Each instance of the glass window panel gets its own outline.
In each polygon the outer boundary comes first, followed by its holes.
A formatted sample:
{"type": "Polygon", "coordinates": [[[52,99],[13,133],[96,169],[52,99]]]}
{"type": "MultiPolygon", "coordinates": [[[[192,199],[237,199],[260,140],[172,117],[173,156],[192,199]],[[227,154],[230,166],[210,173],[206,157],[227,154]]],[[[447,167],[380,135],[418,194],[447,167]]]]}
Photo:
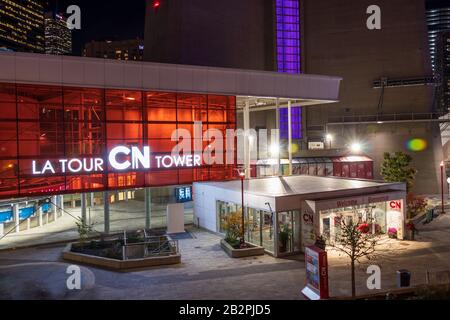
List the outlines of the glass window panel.
{"type": "Polygon", "coordinates": [[[166,122],[171,121],[176,122],[177,120],[177,114],[176,109],[172,108],[148,108],[148,121],[159,122],[166,122]]]}
{"type": "Polygon", "coordinates": [[[115,105],[113,106],[131,107],[142,106],[142,95],[141,91],[118,90],[107,89],[105,92],[106,101],[105,102],[106,106],[110,106],[115,105]]]}
{"type": "Polygon", "coordinates": [[[193,94],[184,94],[180,93],[178,94],[177,95],[177,107],[179,108],[192,109],[206,109],[207,107],[207,96],[205,95],[193,94]]]}
{"type": "Polygon", "coordinates": [[[148,138],[151,139],[170,139],[172,135],[172,134],[177,128],[176,124],[151,124],[149,125],[148,126],[148,138]]]}
{"type": "Polygon", "coordinates": [[[107,123],[107,139],[142,139],[142,124],[135,123],[131,124],[127,123],[107,123]]]}
{"type": "Polygon", "coordinates": [[[58,192],[65,191],[65,176],[52,176],[50,177],[26,178],[21,179],[20,186],[20,195],[27,196],[32,194],[37,195],[41,194],[45,195],[51,192],[58,192]]]}
{"type": "Polygon", "coordinates": [[[178,184],[178,174],[176,169],[172,169],[174,170],[168,170],[158,171],[156,170],[146,174],[147,182],[150,186],[158,186],[171,185],[178,184]]]}
{"type": "Polygon", "coordinates": [[[28,103],[51,104],[55,104],[62,105],[62,87],[52,86],[28,85],[21,85],[17,85],[18,103],[28,103]]]}
{"type": "Polygon", "coordinates": [[[145,105],[147,109],[156,108],[176,108],[176,102],[177,98],[175,93],[155,92],[146,92],[145,95],[145,105]]]}
{"type": "Polygon", "coordinates": [[[64,104],[67,105],[74,104],[86,106],[102,106],[104,103],[104,89],[84,88],[75,88],[65,87],[63,90],[64,104]]]}
{"type": "Polygon", "coordinates": [[[16,86],[13,84],[4,83],[0,83],[0,102],[16,102],[16,86]]]}
{"type": "Polygon", "coordinates": [[[16,106],[15,102],[0,102],[0,108],[1,112],[0,115],[0,119],[15,119],[16,117],[16,106]]]}
{"type": "Polygon", "coordinates": [[[176,141],[172,141],[169,139],[151,139],[153,140],[148,140],[148,144],[152,153],[152,154],[157,153],[169,153],[175,148],[178,143],[176,141]]]}

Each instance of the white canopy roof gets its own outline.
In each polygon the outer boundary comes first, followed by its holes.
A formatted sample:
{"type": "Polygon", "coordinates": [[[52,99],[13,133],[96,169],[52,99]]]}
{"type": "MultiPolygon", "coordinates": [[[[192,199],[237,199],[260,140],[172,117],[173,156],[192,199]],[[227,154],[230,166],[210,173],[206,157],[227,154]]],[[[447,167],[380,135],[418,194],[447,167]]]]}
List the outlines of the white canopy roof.
{"type": "MultiPolygon", "coordinates": [[[[376,181],[366,180],[348,179],[333,177],[324,177],[299,175],[284,177],[275,177],[246,180],[244,185],[245,193],[257,195],[273,197],[296,196],[302,195],[306,199],[317,199],[321,197],[327,197],[333,194],[333,196],[344,196],[365,193],[375,193],[393,190],[402,191],[406,190],[405,183],[385,183],[376,181]]],[[[241,182],[238,180],[223,182],[201,182],[202,185],[209,185],[214,187],[232,191],[241,192],[241,182]]]]}
{"type": "Polygon", "coordinates": [[[191,66],[143,62],[125,61],[91,58],[24,53],[2,52],[0,56],[0,82],[12,82],[22,83],[110,88],[197,93],[203,93],[251,97],[283,98],[303,100],[306,105],[330,103],[338,100],[341,77],[301,74],[285,74],[274,72],[191,66]]]}

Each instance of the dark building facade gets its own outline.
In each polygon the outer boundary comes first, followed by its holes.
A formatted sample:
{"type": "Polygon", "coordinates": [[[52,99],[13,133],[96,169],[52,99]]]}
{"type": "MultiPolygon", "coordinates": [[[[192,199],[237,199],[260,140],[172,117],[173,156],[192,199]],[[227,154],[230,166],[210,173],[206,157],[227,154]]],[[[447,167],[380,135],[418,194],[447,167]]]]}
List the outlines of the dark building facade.
{"type": "Polygon", "coordinates": [[[44,28],[44,10],[42,1],[38,0],[0,0],[0,46],[15,51],[43,53],[45,49],[44,28]]]}
{"type": "Polygon", "coordinates": [[[331,106],[307,108],[307,136],[309,140],[323,139],[327,133],[333,136],[333,145],[337,148],[346,148],[356,141],[361,145],[363,151],[374,160],[375,178],[381,178],[379,169],[385,152],[405,151],[413,156],[413,164],[418,170],[415,191],[419,193],[439,193],[439,165],[443,158],[440,131],[437,123],[412,121],[396,121],[407,114],[428,113],[432,111],[435,87],[424,82],[413,86],[387,85],[378,89],[374,81],[383,79],[387,84],[389,80],[405,81],[412,78],[432,77],[432,73],[427,35],[425,0],[382,0],[377,2],[382,12],[382,30],[370,30],[366,27],[367,9],[373,2],[366,0],[352,0],[343,2],[338,0],[318,1],[304,1],[305,22],[305,58],[303,66],[306,73],[321,74],[325,73],[344,77],[341,89],[340,102],[331,106]],[[423,141],[423,148],[411,148],[409,144],[414,140],[423,141]]]}
{"type": "MultiPolygon", "coordinates": [[[[313,107],[301,106],[299,124],[293,133],[299,139],[294,139],[296,147],[293,157],[348,156],[353,146],[358,144],[360,151],[374,160],[374,178],[381,179],[380,169],[384,152],[403,151],[412,154],[418,173],[415,191],[419,193],[439,193],[439,165],[443,157],[439,125],[429,122],[396,122],[401,116],[432,112],[437,89],[427,80],[433,77],[428,40],[425,0],[380,0],[377,4],[382,11],[382,30],[368,30],[366,23],[368,17],[367,8],[374,4],[367,0],[304,0],[294,4],[289,1],[227,1],[220,4],[197,0],[187,2],[173,0],[149,2],[146,25],[146,59],[163,62],[220,66],[318,74],[330,74],[343,77],[339,103],[313,107]],[[283,56],[299,58],[299,62],[284,68],[283,56]],[[392,85],[392,82],[404,83],[412,79],[421,79],[414,85],[392,85]],[[310,145],[322,145],[323,150],[309,150],[310,145]],[[422,148],[417,149],[410,147],[417,141],[421,142],[422,148]],[[372,121],[363,121],[363,116],[372,121]]],[[[286,112],[280,112],[278,125],[275,109],[251,113],[250,128],[283,128],[283,116],[286,112]]],[[[238,126],[242,125],[242,117],[238,116],[238,126]]]]}
{"type": "Polygon", "coordinates": [[[136,38],[138,39],[122,40],[118,40],[92,41],[85,44],[85,47],[83,52],[83,56],[88,57],[92,57],[110,59],[120,60],[143,61],[144,44],[142,39],[136,38]]]}
{"type": "Polygon", "coordinates": [[[274,22],[275,7],[272,0],[237,0],[223,1],[193,0],[189,1],[179,0],[164,0],[160,1],[148,1],[146,17],[144,60],[157,62],[250,69],[276,71],[275,52],[275,29],[274,22]]]}

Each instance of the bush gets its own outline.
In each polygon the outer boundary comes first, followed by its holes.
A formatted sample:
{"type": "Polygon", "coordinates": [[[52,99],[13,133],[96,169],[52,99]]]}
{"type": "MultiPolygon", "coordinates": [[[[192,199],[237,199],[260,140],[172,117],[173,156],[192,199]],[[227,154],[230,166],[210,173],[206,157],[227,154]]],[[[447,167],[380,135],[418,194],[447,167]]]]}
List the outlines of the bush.
{"type": "Polygon", "coordinates": [[[408,218],[410,219],[422,213],[426,210],[428,204],[426,199],[422,197],[414,196],[412,193],[408,193],[407,200],[407,208],[408,218]]]}
{"type": "Polygon", "coordinates": [[[241,230],[242,220],[242,216],[241,211],[237,211],[225,216],[223,228],[225,231],[225,241],[227,241],[230,245],[234,247],[239,244],[239,239],[241,238],[242,228],[241,230]]]}

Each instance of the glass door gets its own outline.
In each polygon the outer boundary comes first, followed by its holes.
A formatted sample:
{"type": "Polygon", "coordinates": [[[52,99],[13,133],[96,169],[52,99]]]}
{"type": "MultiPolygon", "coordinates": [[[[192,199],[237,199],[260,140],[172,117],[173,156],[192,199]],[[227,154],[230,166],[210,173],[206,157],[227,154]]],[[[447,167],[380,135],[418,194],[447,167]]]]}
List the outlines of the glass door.
{"type": "Polygon", "coordinates": [[[278,237],[277,241],[278,249],[278,253],[281,255],[297,252],[300,252],[300,216],[299,211],[290,211],[286,212],[282,212],[278,213],[277,225],[278,229],[278,237]]]}
{"type": "Polygon", "coordinates": [[[274,241],[272,215],[271,213],[263,210],[259,210],[251,208],[248,208],[246,216],[246,239],[248,242],[265,248],[265,250],[273,254],[274,252],[274,241]]]}
{"type": "Polygon", "coordinates": [[[274,254],[274,231],[273,214],[270,212],[264,211],[260,211],[261,217],[261,244],[265,249],[267,251],[273,254],[274,254]]]}
{"type": "Polygon", "coordinates": [[[260,246],[262,245],[261,241],[262,237],[261,218],[261,214],[260,211],[252,208],[248,208],[247,213],[247,231],[246,233],[247,241],[253,244],[260,246]]]}

